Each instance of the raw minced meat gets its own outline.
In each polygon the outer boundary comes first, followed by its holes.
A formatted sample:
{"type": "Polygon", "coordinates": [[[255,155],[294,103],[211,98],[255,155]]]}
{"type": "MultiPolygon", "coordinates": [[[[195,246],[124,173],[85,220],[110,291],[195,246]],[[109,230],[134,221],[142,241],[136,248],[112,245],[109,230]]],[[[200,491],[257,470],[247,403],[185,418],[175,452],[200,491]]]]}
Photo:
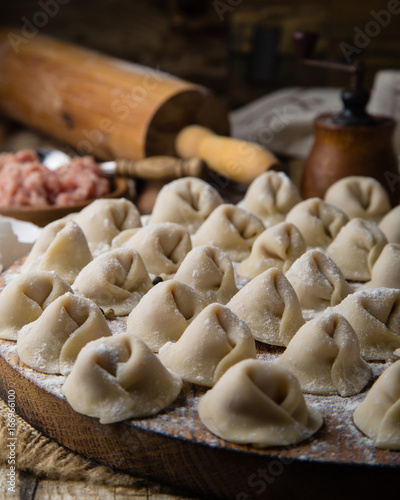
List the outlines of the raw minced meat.
{"type": "Polygon", "coordinates": [[[77,157],[71,160],[69,164],[52,171],[42,164],[34,151],[26,150],[14,154],[8,153],[0,154],[0,207],[26,206],[39,207],[51,205],[67,205],[100,197],[109,193],[109,183],[92,157],[77,157]]]}

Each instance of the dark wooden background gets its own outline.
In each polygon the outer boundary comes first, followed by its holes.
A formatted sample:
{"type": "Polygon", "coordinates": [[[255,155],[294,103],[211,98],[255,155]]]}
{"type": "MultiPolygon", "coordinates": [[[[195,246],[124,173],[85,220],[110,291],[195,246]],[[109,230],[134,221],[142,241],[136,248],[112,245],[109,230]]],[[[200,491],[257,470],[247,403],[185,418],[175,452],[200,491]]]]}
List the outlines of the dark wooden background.
{"type": "MultiPolygon", "coordinates": [[[[17,34],[28,22],[35,24],[41,33],[57,36],[119,57],[166,71],[186,79],[203,84],[213,89],[224,98],[228,106],[233,109],[275,89],[291,85],[346,86],[349,76],[336,72],[304,67],[297,64],[291,41],[291,34],[298,29],[314,30],[320,33],[316,56],[337,61],[346,61],[340,45],[345,42],[353,45],[357,28],[364,32],[374,18],[371,11],[379,12],[387,9],[389,3],[396,0],[366,0],[359,2],[344,0],[331,0],[323,2],[316,0],[267,1],[263,0],[148,0],[144,1],[126,0],[19,0],[15,2],[0,1],[0,25],[11,26],[17,34]],[[47,22],[42,14],[46,7],[52,13],[47,15],[47,22]]],[[[367,67],[366,83],[370,88],[375,72],[382,68],[400,68],[400,14],[393,15],[385,27],[380,26],[377,35],[371,36],[362,51],[362,56],[367,67]]]]}

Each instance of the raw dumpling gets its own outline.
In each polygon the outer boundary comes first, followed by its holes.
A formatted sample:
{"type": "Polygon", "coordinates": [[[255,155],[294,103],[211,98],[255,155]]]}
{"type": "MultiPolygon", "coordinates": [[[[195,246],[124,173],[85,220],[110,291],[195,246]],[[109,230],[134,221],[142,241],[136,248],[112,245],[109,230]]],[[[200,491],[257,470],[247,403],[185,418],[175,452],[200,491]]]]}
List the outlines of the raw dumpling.
{"type": "Polygon", "coordinates": [[[86,297],[92,300],[105,311],[111,309],[116,316],[127,316],[139,302],[142,297],[152,288],[152,281],[139,254],[136,250],[129,248],[119,248],[107,252],[98,256],[81,271],[74,283],[74,288],[76,289],[86,297]]]}
{"type": "Polygon", "coordinates": [[[132,248],[138,251],[142,258],[148,272],[157,275],[170,275],[175,273],[185,257],[192,248],[190,236],[187,230],[182,226],[178,224],[166,222],[147,226],[142,228],[134,234],[128,240],[123,243],[123,247],[132,248]]]}
{"type": "Polygon", "coordinates": [[[340,208],[349,218],[362,218],[376,222],[380,220],[391,208],[390,200],[387,192],[381,184],[375,179],[371,177],[361,176],[348,176],[337,181],[329,187],[325,194],[325,201],[340,208]]]}
{"type": "Polygon", "coordinates": [[[54,272],[48,271],[34,271],[21,274],[9,282],[0,294],[0,338],[8,340],[17,340],[17,333],[23,326],[37,319],[48,306],[57,298],[67,292],[73,292],[68,283],[54,272]]]}
{"type": "Polygon", "coordinates": [[[277,361],[278,364],[290,370],[299,380],[303,392],[322,395],[337,394],[343,397],[358,394],[368,382],[371,376],[371,370],[369,366],[360,356],[359,342],[355,332],[347,320],[338,313],[323,313],[300,328],[289,344],[287,348],[277,361]]]}
{"type": "Polygon", "coordinates": [[[307,251],[294,263],[286,274],[287,278],[293,287],[300,302],[302,308],[320,311],[327,307],[334,306],[340,303],[352,290],[346,281],[338,266],[328,257],[317,249],[307,251]]]}
{"type": "Polygon", "coordinates": [[[365,434],[374,441],[375,446],[385,449],[400,450],[400,359],[387,368],[376,381],[361,404],[356,409],[353,416],[356,426],[365,434]]]}
{"type": "Polygon", "coordinates": [[[389,242],[394,243],[400,243],[400,226],[399,222],[400,218],[400,204],[386,214],[379,223],[379,228],[384,234],[389,242]]]}
{"type": "Polygon", "coordinates": [[[284,220],[286,215],[291,209],[294,206],[302,200],[301,196],[296,186],[293,182],[285,173],[269,170],[256,178],[249,186],[243,199],[238,205],[260,217],[267,228],[284,220]]]}
{"type": "Polygon", "coordinates": [[[81,229],[74,221],[66,219],[61,219],[48,224],[41,232],[26,260],[22,268],[22,272],[27,272],[39,270],[54,271],[70,284],[72,284],[83,267],[84,267],[93,259],[86,239],[81,229]]]}
{"type": "Polygon", "coordinates": [[[93,202],[77,214],[71,216],[78,224],[82,229],[87,239],[90,248],[94,256],[109,250],[111,245],[112,239],[122,231],[126,229],[141,227],[140,213],[134,204],[128,200],[123,199],[100,199],[93,202]]]}
{"type": "Polygon", "coordinates": [[[343,228],[329,247],[326,252],[329,257],[339,266],[344,276],[347,280],[358,281],[367,281],[371,279],[371,272],[372,268],[384,247],[387,243],[385,236],[375,223],[358,218],[354,218],[347,224],[343,228]]]}
{"type": "Polygon", "coordinates": [[[97,338],[112,335],[100,308],[90,300],[70,293],[66,293],[51,303],[37,320],[25,326],[19,331],[17,339],[17,351],[20,358],[26,365],[38,371],[46,373],[66,375],[70,372],[78,354],[84,345],[97,338]]]}
{"type": "Polygon", "coordinates": [[[191,323],[177,342],[165,344],[160,351],[159,356],[164,365],[181,376],[183,380],[205,386],[213,386],[225,371],[234,364],[244,359],[256,357],[255,343],[248,324],[240,319],[228,308],[220,304],[215,303],[207,306],[191,323]]]}
{"type": "Polygon", "coordinates": [[[186,228],[189,233],[193,234],[217,206],[223,203],[223,201],[217,190],[208,183],[198,178],[190,177],[187,177],[175,180],[163,186],[156,199],[150,219],[149,224],[165,222],[172,222],[180,224],[186,228]]]}
{"type": "Polygon", "coordinates": [[[231,300],[227,305],[233,312],[250,325],[253,337],[260,341],[275,345],[286,346],[297,331],[304,323],[301,308],[295,292],[284,274],[278,268],[271,268],[258,276],[245,285],[231,300]]]}
{"type": "Polygon", "coordinates": [[[334,310],[343,315],[349,322],[355,331],[359,340],[362,358],[369,360],[386,360],[392,358],[395,350],[400,347],[400,290],[385,288],[371,289],[361,290],[350,295],[340,304],[334,310]]]}
{"type": "Polygon", "coordinates": [[[251,444],[256,447],[277,446],[296,444],[308,438],[320,428],[323,422],[322,416],[312,408],[307,407],[297,379],[286,369],[274,363],[257,360],[245,360],[231,367],[221,378],[212,389],[203,396],[198,406],[198,413],[203,424],[213,433],[221,438],[239,444],[251,444]]]}
{"type": "Polygon", "coordinates": [[[371,281],[364,286],[371,288],[376,288],[383,287],[400,289],[400,244],[388,243],[383,249],[373,266],[371,273],[371,281]]]}
{"type": "Polygon", "coordinates": [[[290,268],[294,261],[306,251],[306,245],[303,237],[298,229],[292,224],[288,222],[283,222],[270,227],[258,236],[254,243],[249,257],[239,264],[237,268],[237,273],[244,278],[251,279],[272,267],[276,267],[285,272],[290,268]]]}
{"type": "Polygon", "coordinates": [[[258,217],[243,209],[231,204],[222,204],[215,209],[192,237],[193,246],[208,245],[216,246],[222,249],[232,261],[241,261],[248,257],[252,246],[257,236],[263,232],[265,228],[262,222],[258,217]]]}
{"type": "Polygon", "coordinates": [[[124,333],[91,342],[82,349],[71,372],[63,386],[62,391],[69,403],[75,411],[93,417],[99,418],[101,424],[109,424],[131,418],[146,417],[157,413],[171,404],[177,397],[181,389],[182,383],[180,378],[166,369],[158,359],[144,343],[133,335],[124,333]]]}
{"type": "Polygon", "coordinates": [[[206,307],[207,303],[199,293],[188,285],[179,281],[174,279],[156,284],[141,300],[135,309],[133,309],[128,318],[127,325],[127,331],[142,339],[155,353],[167,342],[176,342],[181,336],[187,327],[200,312],[206,307]]]}
{"type": "Polygon", "coordinates": [[[237,293],[238,289],[236,285],[234,271],[232,263],[226,254],[220,248],[209,245],[204,245],[192,249],[187,255],[181,264],[174,278],[189,285],[200,293],[208,303],[217,302],[225,304],[237,293]]]}
{"type": "Polygon", "coordinates": [[[287,215],[286,221],[295,225],[301,232],[308,247],[317,247],[326,248],[336,236],[344,225],[348,222],[348,217],[338,208],[325,202],[318,198],[310,198],[296,205],[287,215]]]}

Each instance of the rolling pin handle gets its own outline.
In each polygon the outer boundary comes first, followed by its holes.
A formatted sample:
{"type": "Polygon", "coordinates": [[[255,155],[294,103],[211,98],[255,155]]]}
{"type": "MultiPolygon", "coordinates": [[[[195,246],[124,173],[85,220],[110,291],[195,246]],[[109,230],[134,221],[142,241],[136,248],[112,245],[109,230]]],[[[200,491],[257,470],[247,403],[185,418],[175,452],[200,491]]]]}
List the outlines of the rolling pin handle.
{"type": "Polygon", "coordinates": [[[137,160],[130,160],[124,159],[116,161],[116,175],[129,177],[163,181],[170,180],[186,176],[200,176],[204,169],[204,162],[198,158],[192,158],[185,160],[168,156],[155,156],[137,160]]]}

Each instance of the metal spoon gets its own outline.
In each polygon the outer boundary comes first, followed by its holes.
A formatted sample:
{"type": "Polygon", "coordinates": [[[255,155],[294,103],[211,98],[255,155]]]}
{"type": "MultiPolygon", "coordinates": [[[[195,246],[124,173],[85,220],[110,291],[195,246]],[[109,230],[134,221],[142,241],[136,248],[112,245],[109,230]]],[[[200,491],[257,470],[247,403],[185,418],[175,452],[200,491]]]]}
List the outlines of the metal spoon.
{"type": "MultiPolygon", "coordinates": [[[[134,160],[123,159],[98,163],[101,171],[108,176],[118,176],[140,178],[150,180],[170,180],[186,176],[201,177],[204,173],[205,169],[205,165],[204,161],[197,157],[186,159],[182,159],[169,156],[155,156],[142,159],[134,160]]],[[[37,148],[36,152],[40,160],[45,166],[51,170],[55,170],[71,161],[71,157],[62,151],[48,148],[37,148]]]]}

